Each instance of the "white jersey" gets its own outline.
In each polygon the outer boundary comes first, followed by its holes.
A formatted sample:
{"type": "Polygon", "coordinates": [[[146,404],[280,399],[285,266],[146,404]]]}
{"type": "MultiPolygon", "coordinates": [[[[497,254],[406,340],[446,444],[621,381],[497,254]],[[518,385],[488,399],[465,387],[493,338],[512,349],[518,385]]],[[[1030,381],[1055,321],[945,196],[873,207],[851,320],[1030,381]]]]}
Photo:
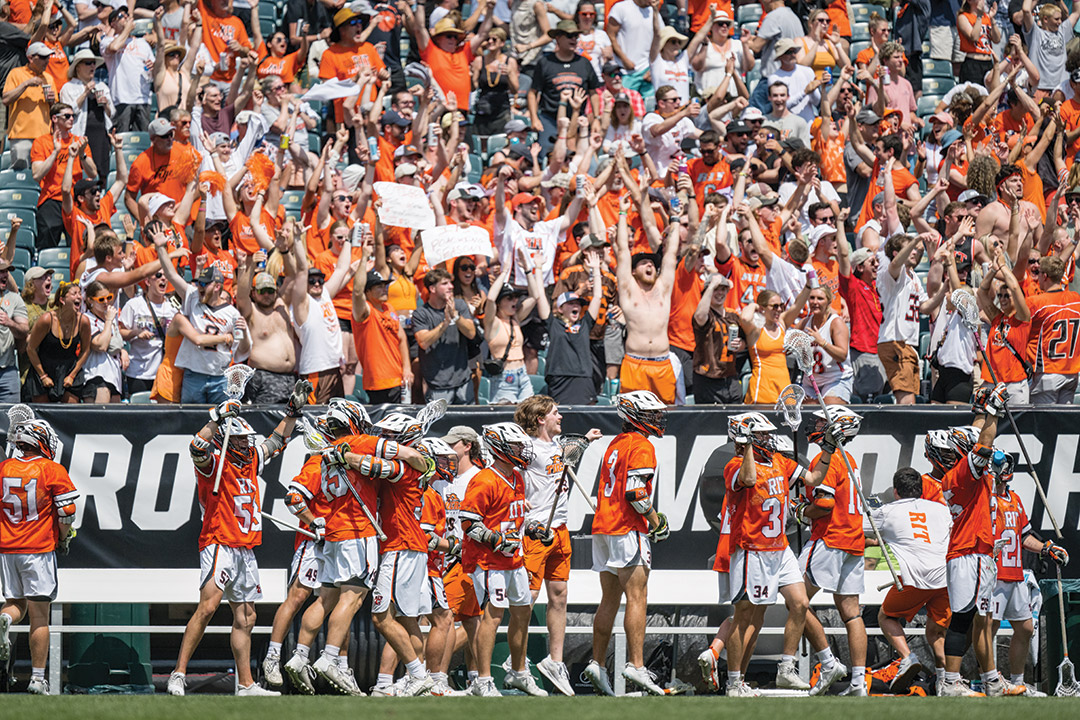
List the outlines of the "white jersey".
{"type": "Polygon", "coordinates": [[[458,475],[451,483],[439,479],[433,483],[433,488],[443,496],[446,512],[446,537],[453,536],[463,541],[464,534],[461,529],[460,516],[461,504],[464,499],[468,484],[480,471],[479,467],[474,466],[458,475]]]}
{"type": "Polygon", "coordinates": [[[880,326],[878,343],[900,341],[918,348],[919,332],[920,305],[928,299],[920,279],[907,267],[902,268],[898,279],[894,279],[889,271],[889,261],[881,254],[881,264],[877,278],[877,290],[881,300],[883,320],[880,326]]]}
{"type": "MultiPolygon", "coordinates": [[[[832,385],[840,380],[853,376],[853,370],[849,360],[850,354],[842,361],[838,361],[814,341],[813,346],[813,377],[823,387],[832,385]]],[[[839,315],[831,311],[821,328],[816,328],[826,344],[833,344],[832,332],[835,321],[843,322],[839,315]]],[[[814,320],[810,316],[807,320],[807,326],[811,326],[814,320]]]]}
{"type": "Polygon", "coordinates": [[[120,312],[119,319],[122,326],[126,329],[136,329],[141,332],[148,330],[153,334],[149,339],[132,338],[129,342],[130,363],[126,371],[127,377],[152,381],[164,356],[164,334],[177,310],[173,304],[166,299],[159,303],[151,304],[145,295],[140,295],[128,302],[120,312]]]}
{"type": "Polygon", "coordinates": [[[975,335],[964,326],[959,311],[948,312],[943,308],[933,323],[930,344],[931,351],[936,351],[938,363],[943,367],[955,368],[969,374],[973,371],[976,352],[975,335]]]}
{"type": "MultiPolygon", "coordinates": [[[[534,458],[524,472],[526,500],[530,507],[526,515],[526,521],[536,521],[546,525],[555,497],[557,488],[563,476],[564,468],[562,447],[556,442],[533,438],[533,446],[534,458]]],[[[551,528],[555,529],[567,524],[567,493],[563,492],[558,499],[558,505],[551,522],[551,528]]]]}
{"type": "Polygon", "coordinates": [[[798,295],[806,285],[807,271],[774,254],[771,265],[766,272],[765,288],[778,293],[785,307],[790,307],[798,295]]]}
{"type": "MultiPolygon", "coordinates": [[[[85,380],[100,378],[107,382],[118,392],[122,390],[121,366],[120,350],[122,342],[116,317],[112,321],[112,339],[108,351],[101,351],[91,348],[83,369],[83,376],[85,380]]],[[[104,331],[107,327],[107,321],[99,318],[92,313],[85,313],[90,323],[91,336],[95,337],[104,331]]]]}
{"type": "Polygon", "coordinates": [[[541,268],[543,279],[543,285],[547,286],[555,283],[553,271],[556,249],[560,242],[562,217],[553,220],[536,222],[532,231],[528,231],[511,217],[502,232],[501,244],[499,244],[500,259],[504,268],[511,264],[515,266],[513,284],[520,287],[527,287],[527,274],[517,261],[517,248],[522,245],[526,248],[535,266],[541,268]]]}
{"type": "Polygon", "coordinates": [[[193,325],[198,332],[204,334],[232,334],[233,338],[232,346],[217,345],[206,347],[199,347],[184,337],[177,355],[175,366],[206,375],[221,376],[232,360],[233,351],[239,346],[239,340],[236,336],[236,322],[240,317],[239,313],[233,305],[227,303],[211,308],[200,300],[199,293],[194,285],[189,285],[187,293],[184,298],[181,312],[193,325]]]}
{"type": "Polygon", "coordinates": [[[334,369],[339,367],[343,364],[342,339],[340,325],[333,302],[324,288],[319,298],[308,297],[306,318],[302,324],[298,324],[290,309],[290,318],[301,345],[297,371],[302,376],[334,369]]]}
{"type": "MultiPolygon", "coordinates": [[[[909,498],[890,503],[873,510],[871,514],[884,540],[891,548],[899,563],[901,579],[904,585],[928,590],[946,587],[946,556],[952,524],[952,518],[948,508],[940,503],[920,498],[909,498]]],[[[867,523],[864,528],[870,533],[870,527],[867,523]]]]}

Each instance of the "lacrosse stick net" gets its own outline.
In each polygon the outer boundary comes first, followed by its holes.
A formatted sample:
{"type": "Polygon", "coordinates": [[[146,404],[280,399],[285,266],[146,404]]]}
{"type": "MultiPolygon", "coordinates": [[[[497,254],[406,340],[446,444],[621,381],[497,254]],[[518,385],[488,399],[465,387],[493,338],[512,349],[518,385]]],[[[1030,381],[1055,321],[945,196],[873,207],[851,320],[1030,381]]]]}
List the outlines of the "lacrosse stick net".
{"type": "Polygon", "coordinates": [[[784,352],[794,358],[800,370],[805,374],[811,374],[813,362],[813,341],[809,334],[796,328],[788,328],[785,333],[784,346],[784,352]]]}
{"type": "Polygon", "coordinates": [[[36,418],[34,411],[27,404],[14,404],[7,412],[7,416],[9,421],[8,430],[8,440],[6,444],[6,453],[10,458],[14,451],[14,445],[10,439],[15,428],[20,424],[36,418]]]}
{"type": "Polygon", "coordinates": [[[782,414],[784,424],[788,426],[794,433],[801,424],[802,416],[801,412],[806,393],[800,385],[788,384],[781,392],[775,404],[774,409],[782,414]]]}
{"type": "Polygon", "coordinates": [[[551,527],[560,496],[567,488],[566,482],[568,477],[585,499],[595,513],[595,508],[591,499],[576,477],[576,471],[590,442],[585,436],[574,434],[562,434],[555,439],[562,450],[562,457],[564,468],[563,473],[556,488],[556,492],[549,515],[547,527],[551,527]]]}
{"type": "Polygon", "coordinates": [[[430,427],[445,415],[447,408],[447,401],[444,399],[439,399],[428,404],[419,411],[416,416],[416,420],[420,423],[423,429],[421,435],[426,436],[430,427]]]}
{"type": "Polygon", "coordinates": [[[1069,658],[1066,619],[1060,566],[1055,563],[1063,649],[1064,658],[1058,667],[1059,681],[1054,694],[1060,697],[1075,697],[1080,696],[1080,685],[1075,676],[1075,669],[1069,658]]]}
{"type": "MultiPolygon", "coordinates": [[[[237,402],[243,397],[246,385],[255,370],[245,364],[237,364],[226,369],[223,374],[226,381],[226,387],[225,392],[228,397],[237,402]]],[[[220,458],[218,464],[212,493],[216,497],[219,492],[222,473],[230,440],[230,430],[227,424],[224,432],[220,458]]]]}
{"type": "Polygon", "coordinates": [[[964,326],[974,333],[978,336],[980,331],[979,313],[976,301],[972,294],[961,289],[957,289],[952,292],[950,296],[950,301],[959,315],[964,326]]]}

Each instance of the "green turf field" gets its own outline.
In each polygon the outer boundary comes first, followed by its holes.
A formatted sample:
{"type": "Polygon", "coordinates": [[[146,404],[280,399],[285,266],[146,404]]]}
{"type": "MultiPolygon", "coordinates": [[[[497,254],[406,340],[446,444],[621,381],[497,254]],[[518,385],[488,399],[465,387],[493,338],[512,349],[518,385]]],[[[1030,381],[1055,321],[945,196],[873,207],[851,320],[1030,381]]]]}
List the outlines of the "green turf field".
{"type": "Polygon", "coordinates": [[[395,720],[450,720],[512,715],[517,720],[558,720],[565,717],[574,720],[655,720],[666,717],[681,720],[715,720],[719,716],[736,717],[740,720],[832,720],[862,717],[877,720],[924,720],[931,717],[952,720],[1051,720],[1080,718],[1080,699],[1047,698],[1043,699],[1006,698],[990,699],[930,698],[763,698],[730,700],[720,697],[638,698],[542,698],[506,697],[500,700],[476,698],[419,698],[415,699],[318,697],[238,698],[223,696],[196,696],[176,699],[165,696],[64,696],[55,698],[0,694],[0,718],[15,720],[67,717],[79,720],[169,720],[283,720],[287,718],[322,719],[372,713],[395,720]]]}

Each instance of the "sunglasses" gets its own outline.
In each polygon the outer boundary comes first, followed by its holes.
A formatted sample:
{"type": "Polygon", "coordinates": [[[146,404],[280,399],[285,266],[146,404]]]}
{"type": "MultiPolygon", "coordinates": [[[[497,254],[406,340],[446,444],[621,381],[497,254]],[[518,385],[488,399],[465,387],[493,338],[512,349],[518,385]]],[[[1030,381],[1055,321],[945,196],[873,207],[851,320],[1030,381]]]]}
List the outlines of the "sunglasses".
{"type": "Polygon", "coordinates": [[[362,25],[363,19],[358,17],[353,19],[352,19],[345,23],[345,25],[349,26],[353,26],[362,25]]]}
{"type": "Polygon", "coordinates": [[[111,303],[114,299],[115,295],[112,293],[106,293],[108,294],[101,295],[91,298],[92,301],[100,303],[105,304],[111,303]]]}
{"type": "Polygon", "coordinates": [[[316,276],[308,276],[308,285],[321,285],[325,283],[324,278],[316,276]]]}
{"type": "Polygon", "coordinates": [[[256,293],[264,295],[276,294],[277,290],[276,288],[262,288],[256,290],[256,293]]]}
{"type": "Polygon", "coordinates": [[[828,217],[819,218],[819,222],[824,223],[830,223],[835,222],[836,218],[835,216],[826,216],[828,217]]]}
{"type": "Polygon", "coordinates": [[[781,310],[782,308],[783,307],[781,303],[771,303],[765,307],[768,309],[773,310],[781,310]]]}
{"type": "Polygon", "coordinates": [[[459,268],[460,271],[467,272],[476,271],[476,265],[460,265],[459,268]]]}
{"type": "Polygon", "coordinates": [[[581,12],[578,14],[582,17],[594,17],[594,19],[597,15],[597,13],[595,12],[581,12]]]}
{"type": "Polygon", "coordinates": [[[162,279],[166,276],[165,275],[163,271],[159,271],[152,276],[156,279],[162,279]]]}
{"type": "Polygon", "coordinates": [[[74,118],[74,113],[62,113],[54,116],[58,119],[68,120],[74,118]]]}
{"type": "Polygon", "coordinates": [[[340,202],[347,202],[349,201],[349,197],[347,196],[336,196],[333,200],[340,202]]]}
{"type": "Polygon", "coordinates": [[[1006,292],[1000,292],[996,294],[996,296],[999,300],[1006,300],[1011,298],[1011,297],[1010,293],[1006,292]]]}

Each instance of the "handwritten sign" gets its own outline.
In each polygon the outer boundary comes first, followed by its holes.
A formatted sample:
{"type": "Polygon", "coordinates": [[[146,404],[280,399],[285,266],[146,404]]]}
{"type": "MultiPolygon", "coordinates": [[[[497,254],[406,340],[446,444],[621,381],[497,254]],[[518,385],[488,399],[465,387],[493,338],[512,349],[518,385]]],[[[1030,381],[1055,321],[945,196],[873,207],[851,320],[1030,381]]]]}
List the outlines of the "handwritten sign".
{"type": "Polygon", "coordinates": [[[374,184],[374,189],[382,201],[378,213],[379,220],[384,225],[424,230],[435,228],[435,217],[425,192],[422,188],[402,184],[386,182],[378,182],[374,184]]]}
{"type": "Polygon", "coordinates": [[[428,229],[423,232],[424,257],[429,265],[434,266],[457,257],[467,255],[483,255],[489,258],[494,254],[489,234],[485,229],[471,225],[463,227],[457,224],[428,229]]]}

